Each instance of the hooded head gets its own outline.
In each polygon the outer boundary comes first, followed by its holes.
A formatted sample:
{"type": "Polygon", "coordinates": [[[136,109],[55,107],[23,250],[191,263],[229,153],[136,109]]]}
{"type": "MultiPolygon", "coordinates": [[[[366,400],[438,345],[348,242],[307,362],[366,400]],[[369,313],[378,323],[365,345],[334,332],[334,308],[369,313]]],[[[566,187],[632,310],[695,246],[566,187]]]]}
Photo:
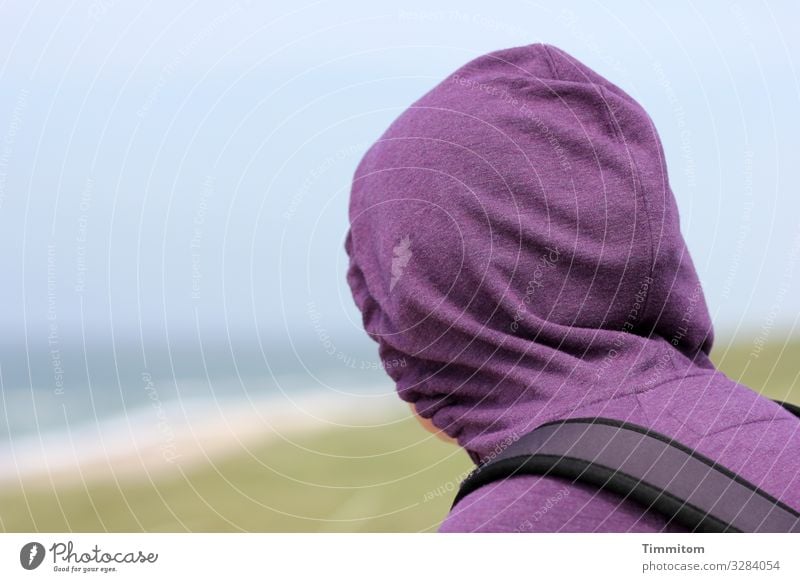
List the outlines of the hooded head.
{"type": "Polygon", "coordinates": [[[559,49],[539,44],[490,53],[467,63],[402,113],[365,155],[354,176],[350,204],[350,227],[345,246],[350,259],[348,280],[368,334],[379,343],[379,353],[402,398],[468,450],[475,461],[487,455],[500,443],[520,436],[543,422],[578,415],[589,406],[647,390],[688,375],[714,372],[708,357],[712,343],[711,323],[700,284],[683,239],[660,140],[649,116],[628,94],[559,49]],[[391,367],[396,358],[405,358],[407,366],[391,367]]]}

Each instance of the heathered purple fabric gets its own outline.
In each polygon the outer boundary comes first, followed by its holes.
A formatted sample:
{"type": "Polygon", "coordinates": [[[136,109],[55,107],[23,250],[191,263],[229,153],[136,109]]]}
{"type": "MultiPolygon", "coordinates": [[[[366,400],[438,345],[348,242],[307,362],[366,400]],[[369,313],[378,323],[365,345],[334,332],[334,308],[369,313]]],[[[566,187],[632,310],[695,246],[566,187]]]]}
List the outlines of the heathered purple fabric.
{"type": "MultiPolygon", "coordinates": [[[[680,231],[677,207],[669,185],[662,147],[650,117],[628,94],[559,49],[540,44],[489,53],[466,64],[407,109],[364,156],[353,179],[346,249],[350,258],[348,280],[368,334],[379,343],[379,353],[402,398],[460,443],[475,462],[491,458],[495,452],[542,423],[562,418],[600,416],[636,423],[670,435],[735,471],[793,507],[800,509],[800,423],[791,414],[716,370],[708,357],[713,339],[712,324],[700,284],[680,231]],[[392,365],[397,358],[405,358],[406,366],[392,365]]],[[[465,498],[442,524],[441,531],[659,531],[672,529],[659,517],[613,495],[553,478],[518,477],[482,488],[465,498]]]]}

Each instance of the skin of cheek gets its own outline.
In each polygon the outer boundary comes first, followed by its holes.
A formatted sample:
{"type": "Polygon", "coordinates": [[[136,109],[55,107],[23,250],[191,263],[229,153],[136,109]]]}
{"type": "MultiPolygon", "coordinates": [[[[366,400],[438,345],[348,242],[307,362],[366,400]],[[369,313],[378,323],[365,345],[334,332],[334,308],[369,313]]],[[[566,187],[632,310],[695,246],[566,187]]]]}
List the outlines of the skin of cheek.
{"type": "Polygon", "coordinates": [[[431,420],[420,416],[412,403],[408,403],[410,409],[412,414],[423,428],[445,442],[452,444],[457,444],[456,440],[434,425],[431,420]]]}

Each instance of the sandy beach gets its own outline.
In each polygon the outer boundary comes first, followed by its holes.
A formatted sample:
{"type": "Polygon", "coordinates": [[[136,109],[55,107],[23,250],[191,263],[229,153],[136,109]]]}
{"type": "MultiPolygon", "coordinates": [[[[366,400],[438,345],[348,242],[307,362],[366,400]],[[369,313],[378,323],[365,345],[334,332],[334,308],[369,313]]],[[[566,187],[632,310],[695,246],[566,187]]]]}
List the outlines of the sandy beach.
{"type": "Polygon", "coordinates": [[[319,392],[297,395],[241,400],[200,400],[157,402],[152,408],[144,407],[92,423],[85,423],[64,432],[27,435],[0,445],[0,486],[21,482],[49,481],[61,484],[108,479],[151,479],[180,474],[196,466],[227,455],[245,452],[255,444],[292,442],[293,438],[345,427],[370,427],[395,422],[408,415],[408,408],[393,393],[347,394],[331,392],[319,392]]]}
{"type": "Polygon", "coordinates": [[[434,531],[450,505],[452,489],[472,464],[464,452],[423,430],[395,394],[372,395],[308,394],[292,399],[266,399],[249,402],[166,402],[161,422],[150,409],[139,410],[98,423],[74,428],[67,434],[42,434],[18,439],[0,449],[3,478],[0,482],[0,529],[7,531],[177,531],[213,532],[236,531],[358,532],[363,531],[434,531]]]}

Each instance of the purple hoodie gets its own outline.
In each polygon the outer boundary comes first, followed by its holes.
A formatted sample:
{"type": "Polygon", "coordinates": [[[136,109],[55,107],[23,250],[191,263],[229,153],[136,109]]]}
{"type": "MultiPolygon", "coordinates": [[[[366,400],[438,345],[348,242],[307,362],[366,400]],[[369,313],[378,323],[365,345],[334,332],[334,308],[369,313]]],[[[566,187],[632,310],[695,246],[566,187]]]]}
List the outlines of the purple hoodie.
{"type": "MultiPolygon", "coordinates": [[[[464,65],[405,111],[364,156],[353,179],[346,250],[350,258],[348,280],[368,334],[379,343],[379,353],[402,398],[458,442],[476,463],[491,459],[498,451],[541,424],[558,419],[599,416],[635,423],[669,435],[724,465],[796,509],[800,507],[800,422],[786,410],[721,374],[708,359],[714,335],[703,292],[680,231],[676,204],[669,184],[662,146],[650,117],[628,94],[559,49],[538,44],[486,54],[464,65]],[[406,358],[404,368],[389,365],[397,358],[406,358]]],[[[484,487],[465,497],[443,522],[441,531],[678,531],[657,515],[608,493],[553,477],[520,476],[484,487]]]]}

